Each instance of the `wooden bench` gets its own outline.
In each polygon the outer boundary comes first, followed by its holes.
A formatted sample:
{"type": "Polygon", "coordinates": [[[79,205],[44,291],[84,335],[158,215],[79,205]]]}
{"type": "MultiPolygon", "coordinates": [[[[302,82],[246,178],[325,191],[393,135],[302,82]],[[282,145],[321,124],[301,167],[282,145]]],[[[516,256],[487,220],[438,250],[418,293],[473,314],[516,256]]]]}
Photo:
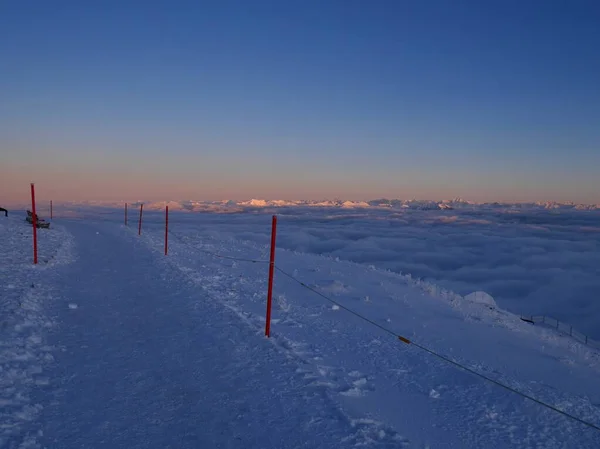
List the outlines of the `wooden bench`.
{"type": "MultiPolygon", "coordinates": [[[[36,228],[42,228],[47,229],[50,227],[50,223],[45,221],[44,219],[39,218],[39,217],[36,213],[36,228]]],[[[33,224],[33,214],[31,211],[27,210],[27,215],[26,219],[25,219],[28,223],[33,224]]]]}

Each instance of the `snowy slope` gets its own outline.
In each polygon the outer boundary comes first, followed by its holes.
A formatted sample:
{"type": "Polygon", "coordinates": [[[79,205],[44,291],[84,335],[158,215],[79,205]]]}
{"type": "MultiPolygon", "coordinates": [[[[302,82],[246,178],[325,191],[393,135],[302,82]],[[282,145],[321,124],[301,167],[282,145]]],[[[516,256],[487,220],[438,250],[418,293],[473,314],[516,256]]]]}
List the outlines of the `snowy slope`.
{"type": "MultiPolygon", "coordinates": [[[[273,343],[297,361],[314,387],[325,392],[362,422],[369,421],[374,435],[391,428],[415,445],[436,447],[599,447],[600,433],[438,360],[430,355],[399,342],[278,273],[276,277],[273,343]]],[[[408,277],[333,259],[279,250],[277,255],[279,267],[311,287],[379,324],[461,363],[474,370],[595,424],[600,424],[600,358],[597,352],[549,329],[535,327],[485,301],[465,299],[431,285],[414,281],[408,277]]],[[[177,267],[213,298],[233,310],[259,334],[263,325],[267,268],[265,264],[235,261],[212,256],[211,252],[231,257],[264,260],[268,249],[255,243],[207,237],[189,226],[172,230],[171,251],[165,262],[177,267]]],[[[145,231],[143,239],[158,252],[162,247],[162,232],[154,229],[145,231]]]]}
{"type": "Polygon", "coordinates": [[[2,263],[2,277],[23,288],[32,278],[37,286],[31,309],[11,313],[11,326],[6,326],[1,382],[11,406],[4,409],[3,447],[185,448],[210,447],[261,448],[401,447],[414,448],[599,448],[600,433],[445,362],[381,330],[379,325],[482,374],[594,424],[600,425],[599,353],[549,329],[533,326],[500,309],[483,293],[466,299],[441,288],[378,268],[278,249],[272,339],[263,337],[268,249],[265,242],[230,239],[216,228],[200,232],[197,225],[173,223],[169,256],[162,255],[164,230],[159,220],[150,218],[139,238],[134,226],[107,219],[65,220],[44,238],[46,266],[31,269],[25,251],[28,232],[16,220],[1,229],[10,246],[2,263]],[[334,300],[337,305],[312,292],[310,288],[334,300]],[[345,311],[346,306],[372,322],[345,311]],[[28,326],[30,322],[48,323],[44,326],[28,326]]]}
{"type": "Polygon", "coordinates": [[[23,432],[30,422],[36,420],[43,406],[31,399],[32,389],[36,386],[45,386],[49,381],[46,369],[53,359],[52,350],[47,344],[46,333],[55,323],[46,308],[47,302],[55,300],[61,292],[53,288],[52,276],[57,268],[73,261],[73,240],[63,226],[52,224],[51,229],[38,230],[39,248],[39,265],[32,266],[32,228],[24,220],[25,214],[19,215],[12,212],[8,218],[0,217],[0,239],[2,246],[0,253],[0,447],[26,447],[35,441],[36,432],[23,432]],[[18,440],[22,445],[9,444],[18,440]]]}

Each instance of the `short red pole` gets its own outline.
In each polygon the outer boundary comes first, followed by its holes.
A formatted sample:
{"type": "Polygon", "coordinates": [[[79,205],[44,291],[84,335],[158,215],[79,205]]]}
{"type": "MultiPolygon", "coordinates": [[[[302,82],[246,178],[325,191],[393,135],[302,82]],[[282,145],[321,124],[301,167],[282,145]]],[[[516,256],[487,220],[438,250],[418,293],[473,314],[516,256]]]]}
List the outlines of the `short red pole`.
{"type": "Polygon", "coordinates": [[[165,257],[168,253],[168,231],[169,215],[169,211],[168,206],[166,206],[165,213],[165,257]]]}
{"type": "Polygon", "coordinates": [[[125,205],[125,219],[124,217],[125,226],[129,225],[128,224],[128,219],[127,215],[128,211],[128,206],[126,202],[125,205]]]}
{"type": "Polygon", "coordinates": [[[141,235],[142,223],[143,205],[143,203],[141,203],[140,208],[139,222],[138,227],[138,235],[141,235]]]}
{"type": "Polygon", "coordinates": [[[265,335],[270,338],[271,311],[272,303],[273,283],[274,275],[275,259],[276,237],[277,220],[277,216],[273,215],[272,220],[271,246],[270,257],[269,273],[268,288],[267,307],[266,314],[265,335]]]}
{"type": "Polygon", "coordinates": [[[38,263],[37,235],[37,219],[35,203],[35,190],[34,185],[35,184],[31,183],[31,189],[32,211],[32,216],[33,238],[33,246],[34,258],[33,263],[36,264],[38,263]]]}
{"type": "Polygon", "coordinates": [[[50,218],[53,219],[53,203],[51,199],[50,202],[50,218]]]}

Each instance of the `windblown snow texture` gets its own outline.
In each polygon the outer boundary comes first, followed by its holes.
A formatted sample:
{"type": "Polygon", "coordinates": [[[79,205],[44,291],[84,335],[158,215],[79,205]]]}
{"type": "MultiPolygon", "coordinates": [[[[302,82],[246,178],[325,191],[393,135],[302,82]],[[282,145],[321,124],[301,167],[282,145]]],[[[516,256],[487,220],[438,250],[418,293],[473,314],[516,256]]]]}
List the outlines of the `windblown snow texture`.
{"type": "MultiPolygon", "coordinates": [[[[235,258],[263,260],[269,252],[265,243],[220,237],[217,228],[209,236],[193,224],[172,223],[169,257],[163,255],[163,229],[150,221],[139,238],[136,231],[111,220],[65,220],[41,237],[46,265],[32,268],[29,262],[28,231],[20,222],[4,222],[1,233],[10,237],[2,261],[2,306],[6,323],[2,327],[1,365],[2,407],[1,447],[188,448],[206,447],[273,448],[389,447],[532,448],[600,447],[600,433],[510,393],[402,343],[279,273],[276,277],[271,340],[263,337],[267,265],[215,257],[211,252],[235,258]]],[[[600,424],[599,358],[595,351],[550,329],[535,327],[486,301],[472,301],[431,284],[370,266],[278,249],[277,266],[314,289],[383,326],[450,357],[475,370],[595,424],[600,424]]]]}

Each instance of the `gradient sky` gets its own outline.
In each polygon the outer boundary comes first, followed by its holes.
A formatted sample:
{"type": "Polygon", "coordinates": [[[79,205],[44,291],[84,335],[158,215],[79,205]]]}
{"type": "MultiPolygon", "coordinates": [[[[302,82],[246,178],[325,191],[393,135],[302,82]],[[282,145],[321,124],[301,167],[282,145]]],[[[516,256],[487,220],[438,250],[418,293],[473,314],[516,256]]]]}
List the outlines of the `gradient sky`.
{"type": "Polygon", "coordinates": [[[550,200],[600,203],[600,1],[563,1],[295,0],[185,1],[20,1],[0,2],[0,202],[26,200],[30,181],[35,181],[40,196],[57,200],[180,199],[244,199],[254,197],[298,199],[328,198],[369,199],[380,197],[441,199],[459,196],[473,200],[550,200]]]}

